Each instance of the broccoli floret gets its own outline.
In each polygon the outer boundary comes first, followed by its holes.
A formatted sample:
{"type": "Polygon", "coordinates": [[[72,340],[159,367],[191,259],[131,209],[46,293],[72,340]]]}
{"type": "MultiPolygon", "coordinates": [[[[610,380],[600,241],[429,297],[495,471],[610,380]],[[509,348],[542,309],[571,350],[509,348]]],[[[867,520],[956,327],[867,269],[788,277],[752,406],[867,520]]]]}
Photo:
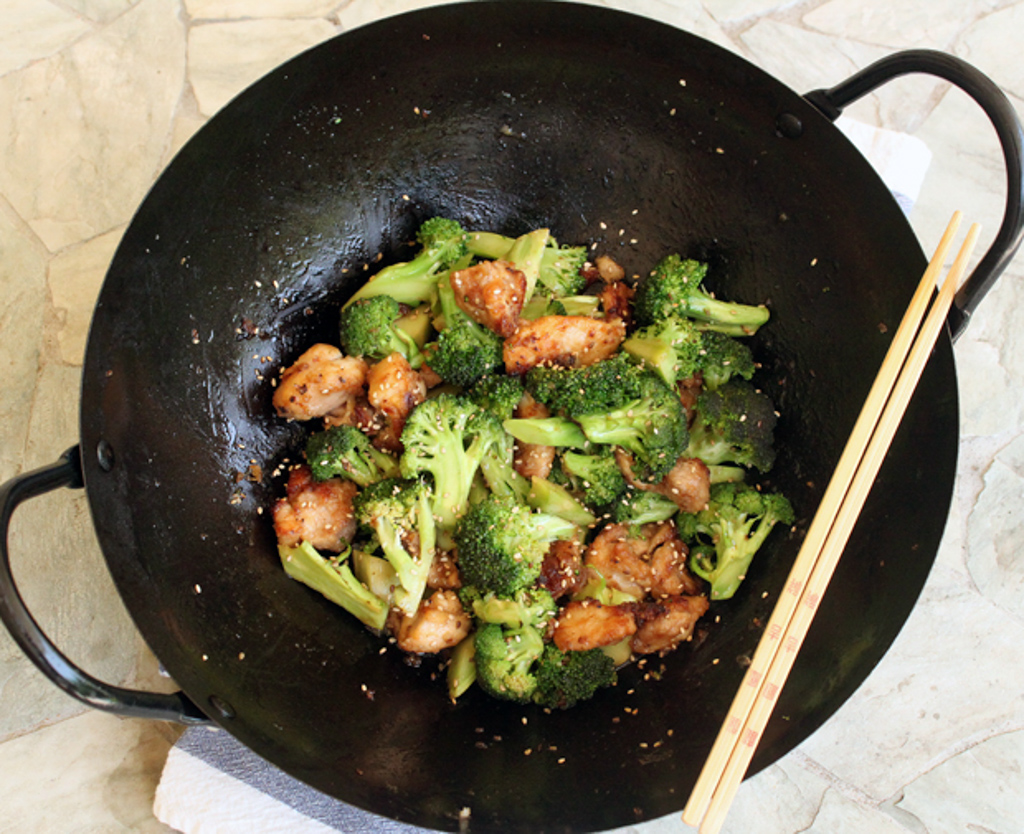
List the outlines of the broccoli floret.
{"type": "Polygon", "coordinates": [[[475,651],[476,681],[483,690],[495,698],[519,702],[530,702],[537,687],[537,681],[531,669],[544,652],[544,642],[540,631],[532,625],[515,628],[506,628],[496,623],[486,623],[475,632],[475,651]]]}
{"type": "Polygon", "coordinates": [[[539,283],[544,293],[558,299],[579,295],[586,287],[587,281],[581,271],[587,260],[587,249],[583,246],[558,246],[554,239],[550,239],[542,255],[539,276],[539,283]]]}
{"type": "Polygon", "coordinates": [[[437,217],[424,221],[418,230],[416,238],[422,249],[409,261],[390,265],[380,270],[346,302],[346,308],[358,300],[379,295],[387,295],[398,302],[414,306],[431,299],[435,292],[438,272],[453,268],[462,260],[468,261],[469,255],[466,245],[467,233],[458,221],[437,217]]]}
{"type": "MultiPolygon", "coordinates": [[[[583,434],[591,443],[620,446],[633,454],[634,474],[643,481],[660,481],[686,448],[688,437],[686,416],[677,393],[663,382],[659,376],[620,354],[583,368],[562,369],[535,367],[526,376],[526,388],[538,400],[578,424],[583,434]]],[[[534,421],[526,419],[506,422],[506,429],[518,437],[529,429],[534,421]]]]}
{"type": "Polygon", "coordinates": [[[564,451],[561,457],[561,470],[571,478],[572,483],[588,506],[599,509],[611,504],[626,490],[628,484],[616,460],[613,449],[609,447],[597,447],[594,453],[590,454],[571,451],[564,451]]]}
{"type": "Polygon", "coordinates": [[[534,670],[534,675],[537,685],[533,695],[534,701],[545,707],[566,709],[592,697],[601,688],[615,684],[617,678],[614,660],[600,649],[593,649],[582,651],[562,651],[552,644],[547,644],[534,670]]]}
{"type": "Polygon", "coordinates": [[[688,440],[687,420],[678,395],[670,389],[654,373],[644,372],[637,382],[634,396],[610,411],[585,414],[578,414],[574,416],[588,440],[600,444],[620,446],[633,454],[633,474],[640,480],[653,483],[662,480],[686,448],[688,440]]]}
{"type": "Polygon", "coordinates": [[[702,351],[698,367],[702,373],[704,387],[708,390],[716,390],[735,376],[750,381],[756,368],[750,348],[736,338],[716,331],[704,331],[702,335],[702,351]]]}
{"type": "Polygon", "coordinates": [[[564,368],[556,366],[539,365],[529,370],[525,377],[526,390],[536,399],[550,408],[552,412],[574,417],[579,414],[596,413],[613,409],[637,395],[637,381],[641,375],[635,365],[625,355],[617,354],[607,359],[582,368],[564,368]]]}
{"type": "Polygon", "coordinates": [[[398,461],[390,455],[374,447],[367,435],[353,426],[343,425],[312,434],[306,443],[305,454],[314,478],[319,482],[335,477],[341,477],[352,481],[361,487],[386,479],[398,477],[399,473],[398,461]]]}
{"type": "Polygon", "coordinates": [[[768,308],[717,300],[701,286],[708,269],[707,264],[673,254],[665,257],[639,285],[633,301],[633,311],[637,322],[642,326],[651,325],[673,315],[681,315],[706,323],[707,329],[715,329],[734,335],[751,335],[769,319],[768,308]]]}
{"type": "Polygon", "coordinates": [[[672,315],[637,331],[623,342],[622,349],[654,371],[671,387],[678,381],[692,377],[702,366],[704,343],[703,334],[691,320],[672,315]]]}
{"type": "Polygon", "coordinates": [[[418,346],[412,337],[395,324],[402,315],[398,302],[386,295],[379,295],[357,301],[341,310],[339,329],[341,347],[347,355],[367,357],[372,360],[379,360],[396,351],[405,357],[413,368],[422,366],[423,358],[418,346]]]}
{"type": "Polygon", "coordinates": [[[470,507],[457,524],[454,534],[461,579],[464,583],[475,587],[484,593],[490,592],[499,596],[512,597],[518,591],[532,586],[539,578],[543,559],[551,540],[572,538],[578,530],[574,524],[558,517],[532,511],[511,499],[492,495],[470,507]]]}
{"type": "Polygon", "coordinates": [[[695,410],[696,414],[690,430],[690,440],[686,455],[699,458],[709,465],[734,464],[767,472],[774,464],[773,432],[778,419],[773,404],[769,397],[744,380],[734,379],[715,390],[702,393],[698,398],[695,410]]]}
{"type": "Polygon", "coordinates": [[[346,561],[351,551],[347,550],[336,557],[327,560],[308,542],[303,541],[297,546],[279,546],[279,555],[286,573],[292,578],[307,585],[343,608],[369,627],[379,631],[383,629],[388,613],[387,601],[375,595],[356,578],[346,561]]]}
{"type": "Polygon", "coordinates": [[[494,697],[522,702],[530,701],[536,686],[532,668],[544,651],[543,636],[551,619],[557,612],[557,607],[548,591],[538,588],[521,589],[511,597],[496,596],[492,593],[480,593],[478,588],[464,587],[460,594],[465,608],[472,610],[479,623],[475,643],[477,680],[482,688],[494,697]]]}
{"type": "Polygon", "coordinates": [[[691,544],[690,569],[711,584],[711,600],[722,600],[731,598],[744,578],[754,556],[776,524],[792,525],[795,516],[790,502],[780,493],[765,493],[745,484],[728,483],[713,485],[707,508],[695,514],[680,513],[677,522],[681,539],[691,544]]]}
{"type": "Polygon", "coordinates": [[[503,430],[497,431],[497,437],[484,454],[480,461],[479,468],[488,489],[492,493],[499,496],[511,498],[520,503],[526,503],[531,489],[531,483],[514,469],[514,438],[503,430]]]}
{"type": "Polygon", "coordinates": [[[654,522],[664,521],[675,515],[679,509],[678,505],[665,495],[647,490],[642,490],[629,486],[617,499],[610,508],[611,519],[616,523],[624,523],[636,526],[654,522]]]}
{"type": "Polygon", "coordinates": [[[399,481],[393,479],[378,482],[361,491],[353,502],[353,511],[358,522],[372,531],[385,557],[395,570],[399,585],[394,589],[394,604],[409,617],[415,614],[425,591],[427,579],[435,551],[436,527],[432,512],[431,490],[423,480],[399,481]],[[407,548],[406,541],[417,542],[417,548],[411,553],[407,548]]]}
{"type": "Polygon", "coordinates": [[[458,306],[448,276],[444,275],[438,283],[438,298],[444,325],[429,353],[427,360],[431,368],[446,382],[468,389],[483,376],[503,367],[503,340],[499,335],[475,321],[458,306]]]}
{"type": "Polygon", "coordinates": [[[465,586],[458,592],[464,608],[471,611],[476,618],[484,623],[495,623],[508,627],[519,627],[530,624],[545,631],[547,624],[558,612],[558,608],[549,592],[543,588],[533,587],[521,589],[511,597],[498,596],[493,593],[481,593],[479,589],[472,586],[465,586]]]}
{"type": "Polygon", "coordinates": [[[492,413],[502,421],[511,418],[524,393],[524,385],[521,377],[498,373],[485,376],[478,380],[465,394],[470,400],[480,407],[492,413]]]}
{"type": "Polygon", "coordinates": [[[465,398],[449,393],[442,393],[416,406],[409,415],[401,436],[404,450],[399,462],[402,476],[410,478],[426,473],[433,478],[433,512],[442,531],[453,530],[456,521],[466,510],[473,481],[482,460],[490,447],[501,442],[503,434],[500,421],[465,398]]]}

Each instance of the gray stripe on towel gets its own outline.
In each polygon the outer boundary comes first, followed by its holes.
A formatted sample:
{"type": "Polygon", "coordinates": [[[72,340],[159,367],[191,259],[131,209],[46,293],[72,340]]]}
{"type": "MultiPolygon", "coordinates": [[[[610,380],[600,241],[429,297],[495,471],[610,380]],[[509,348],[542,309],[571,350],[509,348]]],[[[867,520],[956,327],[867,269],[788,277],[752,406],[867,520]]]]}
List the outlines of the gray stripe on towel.
{"type": "Polygon", "coordinates": [[[310,818],[347,834],[421,834],[430,830],[381,817],[342,802],[319,791],[292,777],[270,764],[223,730],[204,727],[188,728],[176,744],[177,748],[310,818]]]}

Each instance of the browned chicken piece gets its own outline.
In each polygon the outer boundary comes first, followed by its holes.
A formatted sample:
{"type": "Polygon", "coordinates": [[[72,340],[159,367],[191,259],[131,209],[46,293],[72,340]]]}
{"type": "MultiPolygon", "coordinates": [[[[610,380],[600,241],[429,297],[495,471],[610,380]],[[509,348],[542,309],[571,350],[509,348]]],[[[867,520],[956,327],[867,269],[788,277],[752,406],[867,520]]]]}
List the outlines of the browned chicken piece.
{"type": "Polygon", "coordinates": [[[522,322],[514,335],[505,340],[503,355],[507,373],[519,375],[538,365],[552,365],[566,367],[589,366],[610,356],[617,351],[625,336],[625,324],[620,320],[607,321],[584,316],[544,316],[532,321],[522,322]]]}
{"type": "Polygon", "coordinates": [[[464,610],[456,593],[451,590],[440,590],[421,602],[414,617],[401,617],[397,629],[393,629],[398,647],[407,652],[418,653],[436,653],[455,646],[469,634],[473,618],[464,610]]]}
{"type": "Polygon", "coordinates": [[[310,348],[283,372],[273,396],[273,404],[279,416],[299,420],[307,420],[319,417],[325,417],[351,406],[352,401],[363,393],[368,369],[365,361],[360,357],[345,357],[337,347],[320,343],[310,348]]]}
{"type": "Polygon", "coordinates": [[[636,536],[628,524],[608,524],[598,535],[586,550],[585,565],[599,572],[609,586],[639,599],[651,592],[653,581],[652,567],[649,560],[652,552],[666,542],[677,538],[674,525],[670,522],[658,522],[644,525],[636,536]]]}
{"type": "Polygon", "coordinates": [[[691,574],[687,566],[689,551],[685,543],[677,538],[670,538],[652,551],[649,562],[651,571],[651,596],[657,600],[669,596],[694,595],[701,593],[702,587],[698,579],[691,574]]]}
{"type": "Polygon", "coordinates": [[[605,320],[622,320],[628,328],[631,321],[631,302],[635,292],[633,288],[621,280],[614,280],[604,286],[600,294],[601,305],[605,315],[605,320]]]}
{"type": "Polygon", "coordinates": [[[383,416],[384,425],[375,441],[380,447],[395,451],[401,451],[400,437],[408,415],[415,406],[424,401],[426,394],[426,385],[419,373],[413,369],[400,353],[394,352],[370,367],[367,377],[367,396],[369,404],[383,416]]]}
{"type": "Polygon", "coordinates": [[[691,637],[696,623],[709,607],[708,599],[703,596],[680,596],[668,598],[654,603],[641,604],[637,606],[636,620],[639,624],[631,642],[632,651],[638,654],[649,654],[669,651],[691,637]]]}
{"type": "Polygon", "coordinates": [[[551,543],[542,563],[540,585],[551,593],[552,597],[557,600],[581,589],[585,583],[585,575],[583,567],[583,547],[577,538],[569,540],[557,540],[551,543]]]}
{"type": "Polygon", "coordinates": [[[420,375],[426,385],[427,389],[431,389],[440,385],[443,383],[443,379],[431,368],[426,364],[422,364],[419,370],[420,375]]]}
{"type": "Polygon", "coordinates": [[[431,563],[427,581],[427,587],[434,589],[456,590],[462,587],[460,575],[456,564],[450,552],[437,550],[431,563]]]}
{"type": "Polygon", "coordinates": [[[385,424],[384,416],[371,406],[365,394],[360,394],[347,401],[341,407],[324,416],[324,424],[328,427],[346,425],[353,426],[370,435],[374,434],[382,429],[385,424]]]}
{"type": "Polygon", "coordinates": [[[677,382],[677,388],[681,403],[687,415],[688,421],[692,421],[696,404],[703,387],[703,379],[701,371],[696,373],[697,374],[677,382]]]}
{"type": "Polygon", "coordinates": [[[450,281],[458,306],[476,322],[488,328],[504,338],[510,337],[516,330],[525,300],[527,281],[525,274],[504,260],[485,261],[465,269],[451,272],[450,281]]]}
{"type": "Polygon", "coordinates": [[[632,455],[620,448],[616,448],[615,455],[620,468],[627,482],[638,489],[659,493],[671,499],[684,512],[697,513],[706,506],[710,495],[710,471],[705,463],[699,459],[681,457],[661,481],[655,484],[646,483],[637,479],[632,472],[632,455]]]}
{"type": "Polygon", "coordinates": [[[621,281],[625,276],[625,270],[614,259],[607,255],[601,255],[596,258],[595,262],[600,278],[608,283],[621,281]]]}
{"type": "Polygon", "coordinates": [[[698,458],[680,458],[659,484],[655,485],[654,490],[671,499],[683,512],[694,513],[701,511],[706,507],[710,496],[710,472],[706,464],[698,458]]]}
{"type": "MultiPolygon", "coordinates": [[[[519,474],[528,479],[535,477],[547,478],[551,471],[556,453],[556,447],[540,444],[533,444],[516,441],[513,458],[513,467],[519,474]]],[[[550,417],[550,411],[545,405],[535,400],[527,391],[521,399],[514,412],[515,417],[525,419],[550,417]]]]}
{"type": "Polygon", "coordinates": [[[352,503],[359,488],[348,480],[332,479],[320,482],[315,481],[309,468],[304,464],[291,469],[286,488],[286,496],[277,501],[273,510],[275,530],[279,544],[291,547],[305,541],[319,550],[342,551],[355,535],[356,525],[352,503]]]}
{"type": "Polygon", "coordinates": [[[606,606],[594,600],[571,601],[562,608],[555,624],[552,640],[561,651],[581,651],[616,644],[635,634],[637,625],[629,605],[606,606]]]}

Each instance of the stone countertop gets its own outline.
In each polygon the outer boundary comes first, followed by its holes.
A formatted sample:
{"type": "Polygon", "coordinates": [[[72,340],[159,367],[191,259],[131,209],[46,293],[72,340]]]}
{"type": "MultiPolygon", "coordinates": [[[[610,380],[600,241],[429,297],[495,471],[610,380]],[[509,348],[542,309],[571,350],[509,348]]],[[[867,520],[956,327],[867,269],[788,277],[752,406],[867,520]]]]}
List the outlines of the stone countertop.
{"type": "MultiPolygon", "coordinates": [[[[425,3],[409,0],[7,0],[0,9],[0,361],[10,382],[0,407],[0,476],[4,479],[52,461],[77,440],[78,385],[90,314],[110,258],[138,203],[177,149],[234,94],[289,57],[342,31],[425,3]]],[[[734,834],[1017,832],[1024,817],[1024,564],[1018,553],[1024,549],[1024,331],[1015,321],[1022,304],[1024,261],[1019,256],[979,309],[955,348],[961,400],[961,455],[954,499],[940,553],[920,601],[895,644],[867,681],[829,722],[791,754],[744,784],[725,828],[734,834]]],[[[1005,0],[621,0],[620,7],[666,21],[739,53],[801,92],[831,84],[893,50],[925,46],[963,56],[1002,85],[1019,112],[1024,112],[1024,67],[1019,54],[1024,2],[1005,0]]],[[[85,712],[39,675],[4,632],[0,640],[0,832],[171,831],[152,816],[151,802],[163,760],[178,731],[172,726],[85,712]]],[[[37,499],[18,511],[10,535],[15,575],[42,627],[82,666],[103,680],[166,689],[106,573],[81,495],[64,493],[37,499]]],[[[926,251],[932,251],[953,207],[985,225],[982,247],[999,227],[1006,181],[993,131],[969,99],[941,82],[915,77],[886,87],[848,111],[862,122],[912,134],[925,142],[935,156],[910,220],[926,251]]],[[[645,833],[685,829],[675,816],[636,828],[645,833]]]]}

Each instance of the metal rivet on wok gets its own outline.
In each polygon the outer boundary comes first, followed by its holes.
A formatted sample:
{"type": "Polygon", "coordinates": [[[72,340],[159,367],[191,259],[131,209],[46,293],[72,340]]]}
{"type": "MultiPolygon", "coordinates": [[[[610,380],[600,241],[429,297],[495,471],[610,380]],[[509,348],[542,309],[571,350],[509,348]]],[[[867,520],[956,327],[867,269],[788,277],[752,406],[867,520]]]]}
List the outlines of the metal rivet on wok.
{"type": "Polygon", "coordinates": [[[109,442],[105,440],[100,440],[97,445],[97,459],[100,469],[106,472],[110,472],[114,465],[115,458],[113,449],[109,442]]]}
{"type": "Polygon", "coordinates": [[[801,120],[795,115],[791,113],[783,113],[778,118],[776,124],[778,132],[786,138],[795,139],[799,138],[803,132],[803,126],[801,120]]]}
{"type": "Polygon", "coordinates": [[[216,695],[211,695],[208,700],[210,704],[219,714],[223,719],[231,719],[235,717],[235,712],[233,707],[223,699],[216,695]]]}

